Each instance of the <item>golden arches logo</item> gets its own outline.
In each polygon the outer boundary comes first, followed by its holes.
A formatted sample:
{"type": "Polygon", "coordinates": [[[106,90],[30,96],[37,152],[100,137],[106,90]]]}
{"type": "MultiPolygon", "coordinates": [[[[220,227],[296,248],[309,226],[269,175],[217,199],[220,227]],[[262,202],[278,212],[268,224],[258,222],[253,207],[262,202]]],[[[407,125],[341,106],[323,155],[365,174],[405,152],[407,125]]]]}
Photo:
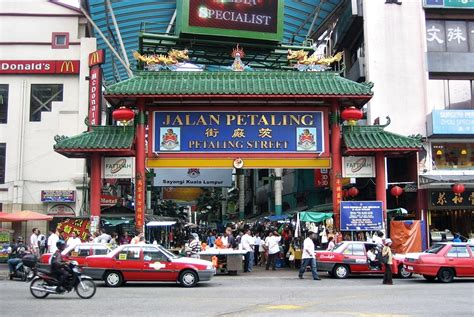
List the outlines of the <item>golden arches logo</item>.
{"type": "Polygon", "coordinates": [[[70,60],[68,61],[63,61],[60,68],[60,72],[74,72],[74,65],[72,61],[70,60]]]}
{"type": "Polygon", "coordinates": [[[93,65],[98,63],[100,62],[100,58],[99,53],[100,52],[96,51],[92,53],[91,52],[89,59],[89,65],[93,65]]]}

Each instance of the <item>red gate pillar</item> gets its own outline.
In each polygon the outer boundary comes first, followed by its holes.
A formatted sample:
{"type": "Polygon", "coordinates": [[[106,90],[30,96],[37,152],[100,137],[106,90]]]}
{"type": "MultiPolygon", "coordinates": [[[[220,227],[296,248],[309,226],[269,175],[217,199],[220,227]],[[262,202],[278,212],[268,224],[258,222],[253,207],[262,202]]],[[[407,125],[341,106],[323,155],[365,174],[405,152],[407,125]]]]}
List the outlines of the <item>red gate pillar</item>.
{"type": "Polygon", "coordinates": [[[137,100],[138,115],[138,119],[136,131],[135,147],[136,149],[136,164],[135,187],[135,227],[137,231],[144,232],[145,201],[145,186],[146,182],[145,169],[145,161],[146,157],[145,148],[145,100],[142,98],[137,100]]]}
{"type": "Polygon", "coordinates": [[[342,199],[342,169],[341,146],[341,128],[339,120],[340,116],[339,111],[339,106],[336,100],[333,100],[331,108],[331,137],[332,165],[332,171],[331,175],[332,179],[331,185],[332,187],[332,197],[334,217],[334,228],[336,231],[340,231],[340,203],[342,199]]]}
{"type": "Polygon", "coordinates": [[[386,223],[386,210],[387,206],[386,191],[386,182],[385,165],[384,152],[376,152],[375,156],[376,178],[376,200],[382,202],[382,206],[384,222],[384,227],[386,223]]]}
{"type": "Polygon", "coordinates": [[[100,207],[101,185],[101,177],[102,179],[101,170],[101,155],[98,153],[93,153],[91,157],[90,193],[90,212],[91,216],[96,216],[100,217],[100,211],[101,213],[100,207]]]}

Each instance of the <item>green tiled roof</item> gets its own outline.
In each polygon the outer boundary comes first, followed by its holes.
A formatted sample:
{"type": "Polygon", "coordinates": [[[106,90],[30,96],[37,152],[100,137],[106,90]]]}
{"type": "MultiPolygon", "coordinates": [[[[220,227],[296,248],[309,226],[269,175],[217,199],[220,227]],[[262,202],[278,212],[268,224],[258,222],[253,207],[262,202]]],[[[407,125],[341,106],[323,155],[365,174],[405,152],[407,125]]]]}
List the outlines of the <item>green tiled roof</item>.
{"type": "Polygon", "coordinates": [[[360,150],[418,150],[422,148],[422,143],[420,139],[412,137],[408,137],[386,131],[384,131],[383,126],[343,126],[343,139],[346,147],[349,151],[360,150]]]}
{"type": "Polygon", "coordinates": [[[64,151],[77,150],[90,151],[102,149],[115,150],[119,150],[130,149],[132,146],[134,138],[134,126],[93,126],[91,130],[75,136],[70,137],[60,136],[55,137],[56,144],[54,146],[54,150],[60,152],[64,151]]]}
{"type": "Polygon", "coordinates": [[[107,87],[105,95],[111,97],[115,95],[244,95],[329,95],[352,96],[372,96],[372,83],[358,83],[342,77],[336,72],[309,72],[287,71],[252,72],[163,72],[138,72],[132,78],[107,87]]]}

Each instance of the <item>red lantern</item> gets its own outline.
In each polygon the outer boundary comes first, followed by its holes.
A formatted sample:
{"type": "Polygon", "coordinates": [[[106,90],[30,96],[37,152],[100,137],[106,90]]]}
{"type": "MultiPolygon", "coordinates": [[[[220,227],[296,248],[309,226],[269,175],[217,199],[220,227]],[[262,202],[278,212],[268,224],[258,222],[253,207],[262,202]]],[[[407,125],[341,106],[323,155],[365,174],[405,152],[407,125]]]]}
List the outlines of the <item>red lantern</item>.
{"type": "Polygon", "coordinates": [[[123,124],[127,123],[127,122],[132,120],[134,118],[135,114],[133,110],[127,108],[122,106],[118,109],[114,110],[112,114],[113,119],[122,123],[123,124]]]}
{"type": "Polygon", "coordinates": [[[397,186],[393,186],[391,189],[391,192],[392,196],[398,197],[399,196],[403,193],[403,189],[401,187],[397,186]]]}
{"type": "Polygon", "coordinates": [[[363,112],[359,109],[353,106],[349,107],[342,111],[341,116],[342,119],[349,122],[347,123],[350,125],[356,125],[356,121],[361,119],[363,116],[363,112]]]}
{"type": "Polygon", "coordinates": [[[454,183],[456,184],[452,185],[452,190],[455,194],[459,195],[463,193],[465,190],[465,186],[463,184],[459,183],[454,183]]]}
{"type": "Polygon", "coordinates": [[[356,187],[352,187],[348,190],[348,194],[352,197],[354,197],[358,195],[359,191],[356,187]]]}

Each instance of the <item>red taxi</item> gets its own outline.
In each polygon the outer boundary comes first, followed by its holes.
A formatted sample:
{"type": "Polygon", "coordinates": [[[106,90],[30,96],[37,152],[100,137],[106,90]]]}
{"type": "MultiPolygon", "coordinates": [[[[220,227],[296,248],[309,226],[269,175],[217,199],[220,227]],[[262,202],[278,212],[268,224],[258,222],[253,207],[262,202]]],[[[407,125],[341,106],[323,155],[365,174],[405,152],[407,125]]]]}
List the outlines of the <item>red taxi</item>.
{"type": "MultiPolygon", "coordinates": [[[[103,255],[107,254],[112,251],[107,245],[98,243],[81,243],[74,246],[70,246],[65,248],[62,252],[63,258],[68,261],[73,261],[71,260],[77,261],[79,266],[83,266],[85,262],[86,257],[92,255],[103,255]]],[[[40,264],[49,264],[50,259],[53,253],[46,253],[40,256],[40,264]]]]}
{"type": "MultiPolygon", "coordinates": [[[[378,262],[369,262],[367,254],[368,250],[376,247],[377,245],[369,242],[351,241],[345,241],[338,244],[330,251],[316,251],[317,271],[327,271],[330,276],[342,279],[347,277],[350,274],[383,274],[385,270],[383,265],[378,262]]],[[[392,272],[403,278],[410,278],[413,273],[407,272],[403,269],[403,263],[404,255],[393,254],[392,272]]]]}
{"type": "Polygon", "coordinates": [[[448,283],[453,281],[454,277],[474,277],[474,244],[462,243],[437,243],[433,245],[427,250],[421,253],[408,254],[404,262],[404,267],[406,271],[423,275],[424,278],[430,281],[437,279],[442,282],[448,283]]]}
{"type": "Polygon", "coordinates": [[[210,280],[215,273],[215,269],[210,261],[200,260],[201,259],[179,257],[173,254],[159,245],[148,244],[140,245],[122,245],[108,254],[103,256],[89,256],[86,260],[86,266],[83,271],[83,273],[95,279],[103,279],[108,287],[117,287],[128,281],[155,281],[178,282],[185,287],[194,287],[198,282],[210,280]]]}

